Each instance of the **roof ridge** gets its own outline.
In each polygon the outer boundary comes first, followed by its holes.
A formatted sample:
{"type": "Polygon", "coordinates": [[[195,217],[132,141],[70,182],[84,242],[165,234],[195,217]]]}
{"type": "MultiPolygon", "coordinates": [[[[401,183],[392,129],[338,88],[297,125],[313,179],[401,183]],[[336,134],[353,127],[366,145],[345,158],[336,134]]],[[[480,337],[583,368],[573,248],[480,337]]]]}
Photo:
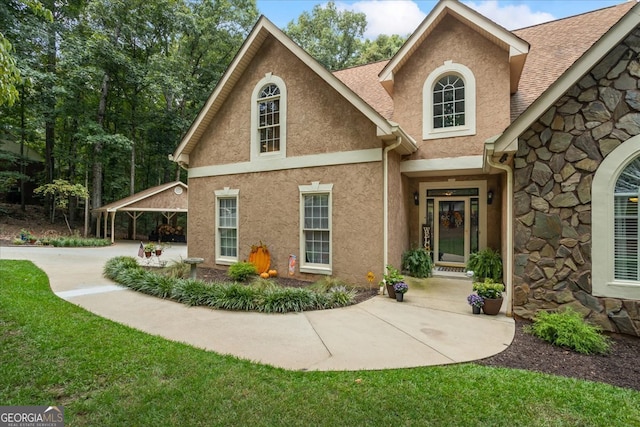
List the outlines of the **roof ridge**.
{"type": "Polygon", "coordinates": [[[355,68],[367,66],[387,61],[387,62],[390,61],[390,57],[386,59],[380,59],[375,61],[369,62],[362,64],[355,65],[347,67],[337,70],[333,70],[332,73],[335,73],[343,71],[355,69],[355,68]]]}
{"type": "Polygon", "coordinates": [[[601,12],[607,9],[617,8],[630,3],[638,3],[639,0],[625,0],[620,3],[592,10],[583,12],[578,14],[568,16],[532,25],[516,29],[511,30],[511,32],[516,32],[542,26],[559,22],[565,20],[572,19],[589,14],[601,12]]]}

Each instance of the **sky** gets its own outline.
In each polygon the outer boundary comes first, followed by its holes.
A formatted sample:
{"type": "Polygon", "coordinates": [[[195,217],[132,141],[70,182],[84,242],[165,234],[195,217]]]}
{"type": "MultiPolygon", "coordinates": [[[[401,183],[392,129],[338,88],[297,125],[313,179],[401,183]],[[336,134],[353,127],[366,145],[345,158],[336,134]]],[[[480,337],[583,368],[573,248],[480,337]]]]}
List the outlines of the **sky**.
{"type": "MultiPolygon", "coordinates": [[[[462,2],[501,25],[510,30],[517,29],[622,3],[626,0],[479,0],[469,1],[463,0],[462,2]]],[[[406,35],[412,32],[435,6],[438,1],[408,0],[361,0],[357,1],[335,0],[336,6],[340,9],[366,13],[368,25],[364,37],[372,39],[381,34],[393,34],[406,35]]],[[[326,0],[257,0],[258,10],[279,27],[284,28],[291,20],[296,20],[303,11],[311,12],[314,6],[326,4],[326,0]]]]}

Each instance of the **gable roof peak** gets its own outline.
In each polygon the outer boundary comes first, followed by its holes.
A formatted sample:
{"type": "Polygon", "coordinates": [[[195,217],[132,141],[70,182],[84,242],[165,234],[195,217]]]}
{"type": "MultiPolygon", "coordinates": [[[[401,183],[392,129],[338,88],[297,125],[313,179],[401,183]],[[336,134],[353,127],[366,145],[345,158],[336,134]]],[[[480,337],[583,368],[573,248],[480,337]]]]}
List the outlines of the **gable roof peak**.
{"type": "Polygon", "coordinates": [[[469,26],[488,39],[508,50],[511,72],[511,92],[515,93],[527,53],[529,52],[529,44],[511,32],[470,8],[456,0],[440,0],[378,76],[380,82],[391,95],[393,92],[394,76],[403,66],[422,43],[446,16],[451,16],[469,26]]]}

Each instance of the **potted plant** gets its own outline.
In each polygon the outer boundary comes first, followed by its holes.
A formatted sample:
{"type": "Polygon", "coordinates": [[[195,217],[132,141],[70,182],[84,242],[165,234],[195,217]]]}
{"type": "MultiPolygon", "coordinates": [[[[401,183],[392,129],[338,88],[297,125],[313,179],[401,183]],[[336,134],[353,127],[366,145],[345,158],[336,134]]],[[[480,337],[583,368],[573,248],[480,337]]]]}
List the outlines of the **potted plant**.
{"type": "Polygon", "coordinates": [[[155,250],[155,244],[150,242],[144,245],[144,249],[145,257],[149,258],[151,255],[155,250]]]}
{"type": "Polygon", "coordinates": [[[402,281],[395,283],[393,286],[394,292],[395,290],[396,299],[398,302],[402,302],[404,294],[408,291],[408,285],[403,281],[402,281]]]}
{"type": "Polygon", "coordinates": [[[470,294],[467,298],[468,303],[471,305],[473,314],[480,314],[481,309],[484,304],[484,299],[480,296],[474,293],[475,294],[470,294]]]}
{"type": "Polygon", "coordinates": [[[429,277],[432,275],[433,263],[431,256],[425,249],[421,248],[412,249],[405,252],[402,257],[402,268],[410,275],[414,277],[421,278],[429,277]]]}
{"type": "Polygon", "coordinates": [[[157,256],[161,256],[162,252],[164,248],[164,246],[163,245],[159,243],[160,244],[155,245],[155,255],[157,256]]]}
{"type": "Polygon", "coordinates": [[[391,265],[386,265],[387,273],[383,277],[383,282],[385,283],[389,297],[392,298],[396,298],[396,294],[394,288],[395,284],[404,280],[404,276],[400,274],[400,272],[391,265]]]}
{"type": "Polygon", "coordinates": [[[482,282],[473,282],[473,289],[484,301],[482,308],[484,313],[490,315],[495,315],[499,313],[503,300],[502,296],[505,289],[504,284],[495,282],[492,278],[487,278],[482,282]]]}
{"type": "Polygon", "coordinates": [[[502,280],[503,266],[501,257],[498,251],[490,248],[487,248],[480,251],[470,254],[466,267],[467,271],[473,271],[473,276],[476,281],[481,281],[487,278],[490,278],[496,281],[502,280]]]}

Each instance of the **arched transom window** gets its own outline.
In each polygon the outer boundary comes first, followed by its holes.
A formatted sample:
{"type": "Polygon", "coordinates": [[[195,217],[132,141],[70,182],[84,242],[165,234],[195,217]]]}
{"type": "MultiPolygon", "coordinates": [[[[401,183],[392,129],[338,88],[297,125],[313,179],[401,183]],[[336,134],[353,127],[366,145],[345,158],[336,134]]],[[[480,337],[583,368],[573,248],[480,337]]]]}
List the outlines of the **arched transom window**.
{"type": "Polygon", "coordinates": [[[640,217],[638,213],[638,202],[640,194],[640,156],[624,168],[616,182],[614,193],[614,279],[640,281],[639,227],[640,217]]]}
{"type": "Polygon", "coordinates": [[[262,153],[276,152],[280,150],[280,88],[275,84],[266,84],[260,91],[258,98],[258,122],[259,144],[259,152],[262,153]]]}
{"type": "Polygon", "coordinates": [[[454,75],[447,75],[436,82],[433,91],[433,129],[461,126],[465,126],[465,91],[464,82],[461,77],[454,75]]]}

